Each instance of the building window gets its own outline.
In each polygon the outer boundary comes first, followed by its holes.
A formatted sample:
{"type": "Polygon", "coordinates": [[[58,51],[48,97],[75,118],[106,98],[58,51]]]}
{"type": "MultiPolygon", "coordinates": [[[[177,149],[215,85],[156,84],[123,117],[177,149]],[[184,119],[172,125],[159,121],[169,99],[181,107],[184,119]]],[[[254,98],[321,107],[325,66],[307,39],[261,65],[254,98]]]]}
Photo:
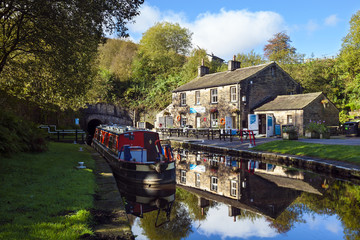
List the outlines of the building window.
{"type": "Polygon", "coordinates": [[[182,106],[186,106],[186,93],[181,93],[180,96],[180,105],[182,106]]]}
{"type": "Polygon", "coordinates": [[[211,89],[210,91],[211,103],[218,103],[218,100],[217,89],[211,89]]]}
{"type": "Polygon", "coordinates": [[[287,115],[287,124],[292,124],[293,122],[293,116],[291,115],[287,115]]]}
{"type": "Polygon", "coordinates": [[[237,87],[231,87],[230,90],[230,98],[231,102],[236,102],[237,101],[236,88],[237,87]]]}
{"type": "Polygon", "coordinates": [[[196,105],[200,105],[200,91],[195,91],[195,103],[196,105]]]}
{"type": "Polygon", "coordinates": [[[187,119],[185,115],[181,115],[181,120],[180,124],[181,122],[181,127],[185,127],[187,123],[187,119]]]}
{"type": "Polygon", "coordinates": [[[181,169],[180,182],[182,183],[186,183],[186,171],[182,170],[181,169]]]}
{"type": "Polygon", "coordinates": [[[213,191],[217,192],[218,188],[218,178],[216,177],[211,177],[211,184],[210,188],[212,192],[213,191]]]}
{"type": "Polygon", "coordinates": [[[236,181],[232,180],[231,183],[230,195],[236,197],[237,195],[237,191],[238,185],[236,181]]]}
{"type": "Polygon", "coordinates": [[[218,125],[218,114],[216,111],[215,113],[211,113],[210,118],[211,116],[211,127],[217,127],[218,125]]]}
{"type": "Polygon", "coordinates": [[[200,187],[200,173],[195,173],[195,185],[196,187],[200,187]]]}

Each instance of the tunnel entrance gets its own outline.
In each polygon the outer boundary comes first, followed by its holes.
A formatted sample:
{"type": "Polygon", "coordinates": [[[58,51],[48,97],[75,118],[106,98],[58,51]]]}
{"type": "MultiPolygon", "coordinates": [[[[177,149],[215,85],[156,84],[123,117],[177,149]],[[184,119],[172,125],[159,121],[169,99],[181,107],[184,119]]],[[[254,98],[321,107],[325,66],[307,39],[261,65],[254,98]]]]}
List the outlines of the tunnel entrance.
{"type": "Polygon", "coordinates": [[[92,141],[95,131],[96,127],[100,125],[101,124],[103,123],[98,119],[93,119],[89,121],[87,125],[87,130],[88,134],[87,139],[87,144],[89,144],[90,145],[92,141]]]}

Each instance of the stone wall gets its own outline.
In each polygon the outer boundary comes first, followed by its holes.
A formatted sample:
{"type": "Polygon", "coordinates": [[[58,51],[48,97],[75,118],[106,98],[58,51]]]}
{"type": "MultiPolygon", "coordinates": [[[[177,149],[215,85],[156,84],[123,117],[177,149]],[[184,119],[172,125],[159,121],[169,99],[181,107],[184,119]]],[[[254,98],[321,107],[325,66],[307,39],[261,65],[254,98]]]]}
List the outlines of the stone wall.
{"type": "Polygon", "coordinates": [[[213,109],[218,109],[218,123],[221,118],[231,117],[232,121],[232,128],[247,128],[248,114],[252,113],[253,109],[273,99],[278,95],[285,95],[291,93],[301,93],[300,85],[293,80],[288,74],[275,64],[271,64],[266,68],[262,70],[250,78],[243,80],[238,84],[229,85],[211,88],[201,89],[182,92],[174,92],[172,96],[172,104],[165,109],[161,113],[157,115],[157,121],[154,125],[158,127],[159,117],[166,112],[174,118],[174,127],[181,127],[181,119],[186,118],[186,125],[191,125],[198,128],[205,128],[214,127],[211,123],[211,115],[210,111],[213,109]],[[211,90],[216,88],[218,92],[218,103],[215,104],[211,103],[211,90]],[[232,102],[230,98],[230,87],[236,87],[236,101],[232,102]],[[186,93],[186,106],[180,106],[180,99],[181,93],[186,93]],[[200,104],[196,105],[195,100],[195,95],[196,91],[200,91],[200,104]],[[197,109],[197,113],[190,113],[190,108],[197,109]],[[179,121],[176,119],[179,115],[179,121]],[[238,113],[234,112],[238,109],[238,113]]]}
{"type": "Polygon", "coordinates": [[[297,127],[298,131],[302,134],[304,131],[303,112],[303,110],[286,110],[282,111],[256,111],[255,114],[270,114],[274,115],[275,119],[275,124],[285,125],[286,124],[292,124],[297,127]],[[288,122],[288,118],[289,114],[292,118],[292,123],[288,122]]]}
{"type": "Polygon", "coordinates": [[[307,106],[305,107],[304,112],[304,123],[305,127],[310,121],[320,121],[325,123],[325,125],[330,126],[339,126],[339,111],[332,102],[329,101],[324,95],[320,95],[320,96],[307,106]]]}
{"type": "Polygon", "coordinates": [[[301,93],[300,85],[296,82],[285,72],[279,68],[275,65],[265,69],[252,78],[241,82],[241,96],[246,96],[247,102],[242,102],[241,111],[241,120],[247,122],[247,115],[252,112],[252,110],[273,99],[279,95],[286,95],[291,93],[296,94],[301,93]]]}

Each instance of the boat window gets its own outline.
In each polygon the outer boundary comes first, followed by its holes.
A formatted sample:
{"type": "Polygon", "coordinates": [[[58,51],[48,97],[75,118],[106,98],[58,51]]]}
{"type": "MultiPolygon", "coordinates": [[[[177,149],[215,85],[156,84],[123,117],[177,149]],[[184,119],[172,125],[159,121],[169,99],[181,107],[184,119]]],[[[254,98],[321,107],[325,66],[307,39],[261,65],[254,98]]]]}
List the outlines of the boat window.
{"type": "Polygon", "coordinates": [[[110,135],[110,138],[108,144],[108,148],[112,149],[113,145],[113,135],[110,135]]]}

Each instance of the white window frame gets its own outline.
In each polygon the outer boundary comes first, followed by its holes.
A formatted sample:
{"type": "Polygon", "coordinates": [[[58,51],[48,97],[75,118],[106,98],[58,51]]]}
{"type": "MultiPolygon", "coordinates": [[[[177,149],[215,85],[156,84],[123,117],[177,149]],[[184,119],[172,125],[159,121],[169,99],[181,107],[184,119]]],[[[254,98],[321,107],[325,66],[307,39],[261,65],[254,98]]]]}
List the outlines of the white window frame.
{"type": "Polygon", "coordinates": [[[200,91],[195,91],[195,103],[196,105],[200,105],[201,103],[200,102],[201,98],[200,95],[200,91]]]}
{"type": "Polygon", "coordinates": [[[230,195],[235,197],[237,196],[237,192],[238,184],[236,181],[232,180],[231,179],[230,185],[231,183],[230,190],[230,195]]]}
{"type": "Polygon", "coordinates": [[[218,121],[219,123],[218,118],[218,113],[217,112],[209,114],[211,115],[211,127],[217,127],[218,125],[218,121]]]}
{"type": "Polygon", "coordinates": [[[217,88],[213,88],[215,89],[210,89],[210,97],[211,103],[218,103],[218,93],[217,88]]]}
{"type": "Polygon", "coordinates": [[[180,105],[182,106],[186,106],[186,93],[180,93],[180,105]]]}
{"type": "Polygon", "coordinates": [[[182,183],[186,183],[186,171],[185,170],[181,170],[180,178],[180,182],[182,183]]]}
{"type": "Polygon", "coordinates": [[[235,85],[234,87],[230,87],[230,101],[232,102],[236,102],[237,100],[237,93],[235,85]]]}
{"type": "Polygon", "coordinates": [[[292,124],[293,122],[293,115],[287,115],[287,124],[292,124]]]}
{"type": "Polygon", "coordinates": [[[213,177],[212,175],[211,180],[211,184],[210,188],[212,192],[213,191],[217,192],[218,188],[218,179],[217,177],[213,177]]]}
{"type": "Polygon", "coordinates": [[[186,115],[181,115],[181,118],[180,122],[181,120],[180,124],[181,122],[181,127],[185,127],[187,123],[187,119],[186,115]]]}
{"type": "Polygon", "coordinates": [[[196,187],[200,187],[201,182],[200,177],[200,173],[195,173],[195,185],[196,187]]]}

